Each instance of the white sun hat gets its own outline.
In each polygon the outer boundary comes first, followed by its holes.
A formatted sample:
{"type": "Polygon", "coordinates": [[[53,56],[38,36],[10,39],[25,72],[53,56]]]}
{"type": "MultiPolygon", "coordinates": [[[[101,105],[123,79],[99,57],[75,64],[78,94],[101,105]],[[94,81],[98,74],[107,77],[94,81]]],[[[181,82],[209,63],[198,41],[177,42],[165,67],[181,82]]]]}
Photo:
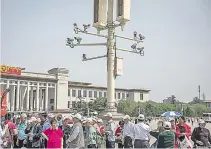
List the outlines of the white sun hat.
{"type": "Polygon", "coordinates": [[[111,117],[112,119],[112,114],[110,113],[108,113],[103,116],[105,117],[111,117]]]}
{"type": "Polygon", "coordinates": [[[123,118],[123,120],[127,120],[126,119],[130,120],[130,116],[129,115],[125,115],[123,118]]]}
{"type": "Polygon", "coordinates": [[[165,122],[164,122],[163,126],[164,124],[164,128],[171,129],[171,123],[167,121],[165,122]]]}
{"type": "Polygon", "coordinates": [[[144,120],[145,118],[145,116],[143,114],[139,114],[138,119],[140,120],[144,120]]]}
{"type": "Polygon", "coordinates": [[[73,118],[78,118],[76,119],[82,120],[82,118],[81,114],[78,113],[74,115],[73,118]]]}
{"type": "Polygon", "coordinates": [[[205,121],[203,119],[199,119],[198,122],[198,124],[205,124],[205,121]]]}

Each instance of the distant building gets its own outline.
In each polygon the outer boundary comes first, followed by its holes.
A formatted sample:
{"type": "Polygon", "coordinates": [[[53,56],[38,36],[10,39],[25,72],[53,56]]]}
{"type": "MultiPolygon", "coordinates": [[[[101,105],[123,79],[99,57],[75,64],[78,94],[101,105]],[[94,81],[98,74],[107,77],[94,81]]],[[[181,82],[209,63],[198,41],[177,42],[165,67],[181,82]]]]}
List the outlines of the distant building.
{"type": "Polygon", "coordinates": [[[207,108],[211,109],[211,100],[204,100],[203,102],[205,103],[206,107],[209,107],[207,108]]]}
{"type": "Polygon", "coordinates": [[[167,99],[165,99],[164,98],[163,103],[169,104],[173,103],[173,99],[171,97],[167,97],[167,99]]]}
{"type": "MultiPolygon", "coordinates": [[[[48,71],[48,73],[39,73],[22,71],[26,70],[18,67],[13,67],[5,65],[0,65],[0,91],[10,87],[10,91],[7,96],[8,108],[9,111],[53,111],[68,110],[72,108],[72,104],[82,98],[85,102],[89,102],[91,99],[95,99],[103,97],[107,98],[107,88],[99,86],[94,86],[90,83],[78,82],[69,81],[69,70],[62,68],[54,68],[48,71]]],[[[149,101],[149,94],[150,90],[144,89],[135,89],[115,88],[115,96],[116,102],[122,99],[143,102],[149,101]]]]}

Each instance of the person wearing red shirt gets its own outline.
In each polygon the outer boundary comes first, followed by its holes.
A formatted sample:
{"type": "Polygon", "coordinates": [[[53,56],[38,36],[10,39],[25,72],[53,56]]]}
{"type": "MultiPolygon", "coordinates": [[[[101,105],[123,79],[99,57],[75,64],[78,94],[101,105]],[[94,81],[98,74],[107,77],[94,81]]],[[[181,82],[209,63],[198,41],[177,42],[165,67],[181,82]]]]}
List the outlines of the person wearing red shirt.
{"type": "Polygon", "coordinates": [[[123,133],[124,121],[120,121],[119,124],[119,125],[116,130],[115,132],[116,140],[117,144],[118,142],[118,148],[123,148],[124,147],[123,143],[122,139],[123,141],[123,133]]]}
{"type": "MultiPolygon", "coordinates": [[[[14,144],[12,143],[17,141],[17,136],[18,132],[15,124],[11,121],[12,115],[8,113],[5,115],[5,120],[3,126],[4,124],[4,126],[8,124],[8,127],[11,138],[11,140],[9,140],[11,144],[14,144]]],[[[15,148],[19,148],[18,147],[15,142],[13,147],[15,148]]]]}
{"type": "MultiPolygon", "coordinates": [[[[178,122],[180,123],[176,124],[176,136],[179,140],[183,140],[185,137],[186,136],[188,140],[189,140],[192,134],[191,129],[191,127],[186,123],[185,118],[185,117],[183,116],[179,117],[179,118],[178,122]]],[[[178,143],[175,145],[178,146],[178,143]]]]}
{"type": "Polygon", "coordinates": [[[57,120],[53,119],[52,121],[51,119],[51,128],[47,128],[49,129],[43,131],[42,135],[46,138],[47,142],[47,148],[63,148],[63,137],[64,135],[62,131],[58,126],[57,120]]]}

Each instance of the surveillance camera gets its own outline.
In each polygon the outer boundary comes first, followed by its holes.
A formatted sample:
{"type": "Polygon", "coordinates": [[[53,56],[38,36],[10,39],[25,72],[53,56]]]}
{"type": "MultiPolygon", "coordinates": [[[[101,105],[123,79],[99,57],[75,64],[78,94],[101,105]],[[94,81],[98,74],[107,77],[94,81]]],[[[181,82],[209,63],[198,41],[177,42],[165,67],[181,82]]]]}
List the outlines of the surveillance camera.
{"type": "Polygon", "coordinates": [[[141,54],[139,55],[144,56],[144,51],[143,50],[138,52],[141,54]]]}
{"type": "Polygon", "coordinates": [[[143,35],[139,34],[139,36],[140,40],[144,40],[145,38],[143,35]]]}
{"type": "Polygon", "coordinates": [[[85,33],[90,26],[90,24],[86,25],[87,24],[83,24],[84,29],[85,33]]]}
{"type": "Polygon", "coordinates": [[[72,44],[74,40],[75,39],[67,38],[67,44],[72,44]]]}
{"type": "Polygon", "coordinates": [[[75,23],[72,25],[76,28],[77,28],[77,24],[75,23]]]}
{"type": "Polygon", "coordinates": [[[142,48],[137,48],[138,51],[143,51],[144,49],[144,47],[140,47],[142,48]]]}
{"type": "Polygon", "coordinates": [[[134,32],[133,35],[134,33],[134,38],[138,37],[137,36],[137,32],[135,30],[134,32]]]}
{"type": "Polygon", "coordinates": [[[83,54],[82,59],[84,60],[88,59],[86,57],[86,54],[83,54]]]}
{"type": "Polygon", "coordinates": [[[74,38],[77,42],[79,45],[82,39],[81,37],[74,37],[74,38]]]}
{"type": "Polygon", "coordinates": [[[134,51],[135,50],[137,45],[135,42],[131,47],[134,51]]]}

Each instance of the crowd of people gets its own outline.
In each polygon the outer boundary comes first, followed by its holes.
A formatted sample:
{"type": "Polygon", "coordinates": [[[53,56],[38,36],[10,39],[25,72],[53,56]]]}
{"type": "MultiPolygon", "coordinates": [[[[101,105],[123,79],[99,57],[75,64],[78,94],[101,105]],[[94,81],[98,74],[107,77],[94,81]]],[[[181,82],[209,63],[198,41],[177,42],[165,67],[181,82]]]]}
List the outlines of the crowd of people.
{"type": "Polygon", "coordinates": [[[118,146],[118,148],[179,148],[206,147],[210,147],[211,139],[210,131],[206,129],[204,120],[200,119],[198,121],[199,126],[192,131],[190,126],[186,123],[186,119],[182,116],[177,119],[178,122],[173,118],[158,121],[156,130],[151,130],[150,125],[146,121],[145,115],[141,114],[137,117],[135,122],[132,121],[129,115],[124,116],[117,126],[112,119],[112,114],[108,113],[101,119],[96,116],[86,118],[78,113],[70,117],[65,117],[59,114],[57,115],[44,113],[28,115],[24,113],[17,117],[16,117],[11,114],[6,114],[4,118],[1,118],[0,139],[1,148],[114,148],[118,146]],[[151,146],[150,143],[151,135],[157,139],[151,146]],[[191,139],[194,143],[193,147],[190,141],[191,139]]]}

